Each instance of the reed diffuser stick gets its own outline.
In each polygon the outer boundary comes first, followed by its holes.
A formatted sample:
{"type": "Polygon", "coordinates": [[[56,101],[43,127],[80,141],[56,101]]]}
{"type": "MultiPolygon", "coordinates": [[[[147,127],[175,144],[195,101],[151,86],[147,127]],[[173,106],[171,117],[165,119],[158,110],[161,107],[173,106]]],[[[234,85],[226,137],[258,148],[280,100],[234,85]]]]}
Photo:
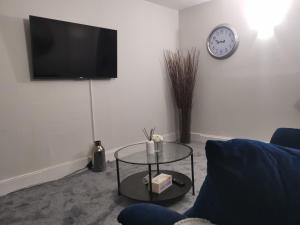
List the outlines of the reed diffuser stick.
{"type": "Polygon", "coordinates": [[[142,130],[145,136],[148,141],[151,141],[155,130],[155,128],[151,128],[149,134],[148,133],[146,129],[144,127],[143,130],[142,130]]]}

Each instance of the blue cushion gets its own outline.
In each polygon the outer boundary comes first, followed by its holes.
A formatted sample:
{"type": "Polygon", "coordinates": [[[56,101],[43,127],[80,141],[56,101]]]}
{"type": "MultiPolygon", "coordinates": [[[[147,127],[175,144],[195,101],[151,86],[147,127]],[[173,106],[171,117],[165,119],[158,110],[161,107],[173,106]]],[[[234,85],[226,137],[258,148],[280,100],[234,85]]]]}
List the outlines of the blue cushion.
{"type": "Polygon", "coordinates": [[[135,204],[128,207],[121,211],[121,212],[118,217],[118,220],[121,224],[126,225],[172,225],[178,221],[186,218],[186,216],[185,216],[161,206],[153,204],[139,203],[141,204],[135,204]]]}
{"type": "Polygon", "coordinates": [[[213,181],[209,175],[207,175],[205,179],[195,202],[192,208],[191,208],[184,214],[188,217],[195,218],[201,218],[206,219],[216,224],[216,223],[221,224],[226,221],[225,219],[224,210],[222,207],[217,191],[216,187],[213,181]]]}
{"type": "Polygon", "coordinates": [[[221,218],[213,218],[214,223],[225,225],[300,225],[300,151],[295,149],[278,146],[257,141],[235,139],[230,141],[208,141],[206,145],[206,153],[208,161],[208,166],[207,171],[216,191],[218,206],[224,210],[221,218]]]}

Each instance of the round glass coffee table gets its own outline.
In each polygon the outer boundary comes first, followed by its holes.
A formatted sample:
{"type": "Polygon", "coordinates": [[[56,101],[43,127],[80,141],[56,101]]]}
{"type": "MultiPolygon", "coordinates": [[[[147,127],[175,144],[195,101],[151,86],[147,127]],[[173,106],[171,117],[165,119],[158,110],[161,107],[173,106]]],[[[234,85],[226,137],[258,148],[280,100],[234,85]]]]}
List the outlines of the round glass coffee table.
{"type": "Polygon", "coordinates": [[[118,188],[118,194],[134,200],[148,202],[161,202],[174,200],[183,196],[192,188],[193,195],[195,194],[194,181],[193,149],[189,146],[183,144],[170,142],[164,142],[160,151],[157,151],[153,154],[147,154],[146,149],[146,143],[133,144],[122,148],[116,151],[114,155],[116,159],[117,178],[118,188]],[[152,183],[152,177],[161,173],[172,175],[173,179],[173,185],[159,194],[152,192],[152,185],[147,185],[143,182],[143,178],[148,175],[149,183],[152,183]],[[164,164],[173,163],[183,160],[190,157],[191,163],[191,179],[186,175],[179,172],[167,170],[160,170],[160,165],[164,164]],[[130,175],[121,181],[120,176],[120,170],[119,163],[121,162],[128,164],[141,165],[147,166],[147,170],[130,175]]]}

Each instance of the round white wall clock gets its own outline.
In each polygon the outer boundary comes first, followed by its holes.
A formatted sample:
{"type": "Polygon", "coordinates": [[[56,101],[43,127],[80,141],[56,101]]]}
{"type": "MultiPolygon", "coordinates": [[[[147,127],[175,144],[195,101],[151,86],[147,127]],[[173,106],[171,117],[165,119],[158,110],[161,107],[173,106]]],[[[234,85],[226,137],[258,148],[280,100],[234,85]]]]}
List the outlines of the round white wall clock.
{"type": "Polygon", "coordinates": [[[237,48],[239,43],[239,40],[238,35],[234,28],[227,24],[221,24],[214,28],[209,35],[207,41],[207,47],[209,54],[218,59],[223,59],[227,58],[233,54],[237,48]]]}

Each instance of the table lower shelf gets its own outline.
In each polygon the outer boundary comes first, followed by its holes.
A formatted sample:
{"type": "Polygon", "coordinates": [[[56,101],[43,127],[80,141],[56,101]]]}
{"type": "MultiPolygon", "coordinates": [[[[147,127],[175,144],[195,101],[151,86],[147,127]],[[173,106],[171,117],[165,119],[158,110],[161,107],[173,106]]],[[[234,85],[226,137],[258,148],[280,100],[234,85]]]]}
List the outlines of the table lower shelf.
{"type": "Polygon", "coordinates": [[[146,171],[140,172],[129,176],[122,181],[120,185],[120,194],[131,199],[139,201],[148,202],[161,202],[174,200],[181,197],[187,193],[192,187],[192,183],[191,179],[187,176],[181,173],[173,171],[163,170],[159,172],[171,175],[175,178],[185,183],[184,187],[173,183],[172,186],[160,194],[153,193],[151,194],[148,190],[148,185],[143,184],[143,178],[149,173],[146,171]]]}

